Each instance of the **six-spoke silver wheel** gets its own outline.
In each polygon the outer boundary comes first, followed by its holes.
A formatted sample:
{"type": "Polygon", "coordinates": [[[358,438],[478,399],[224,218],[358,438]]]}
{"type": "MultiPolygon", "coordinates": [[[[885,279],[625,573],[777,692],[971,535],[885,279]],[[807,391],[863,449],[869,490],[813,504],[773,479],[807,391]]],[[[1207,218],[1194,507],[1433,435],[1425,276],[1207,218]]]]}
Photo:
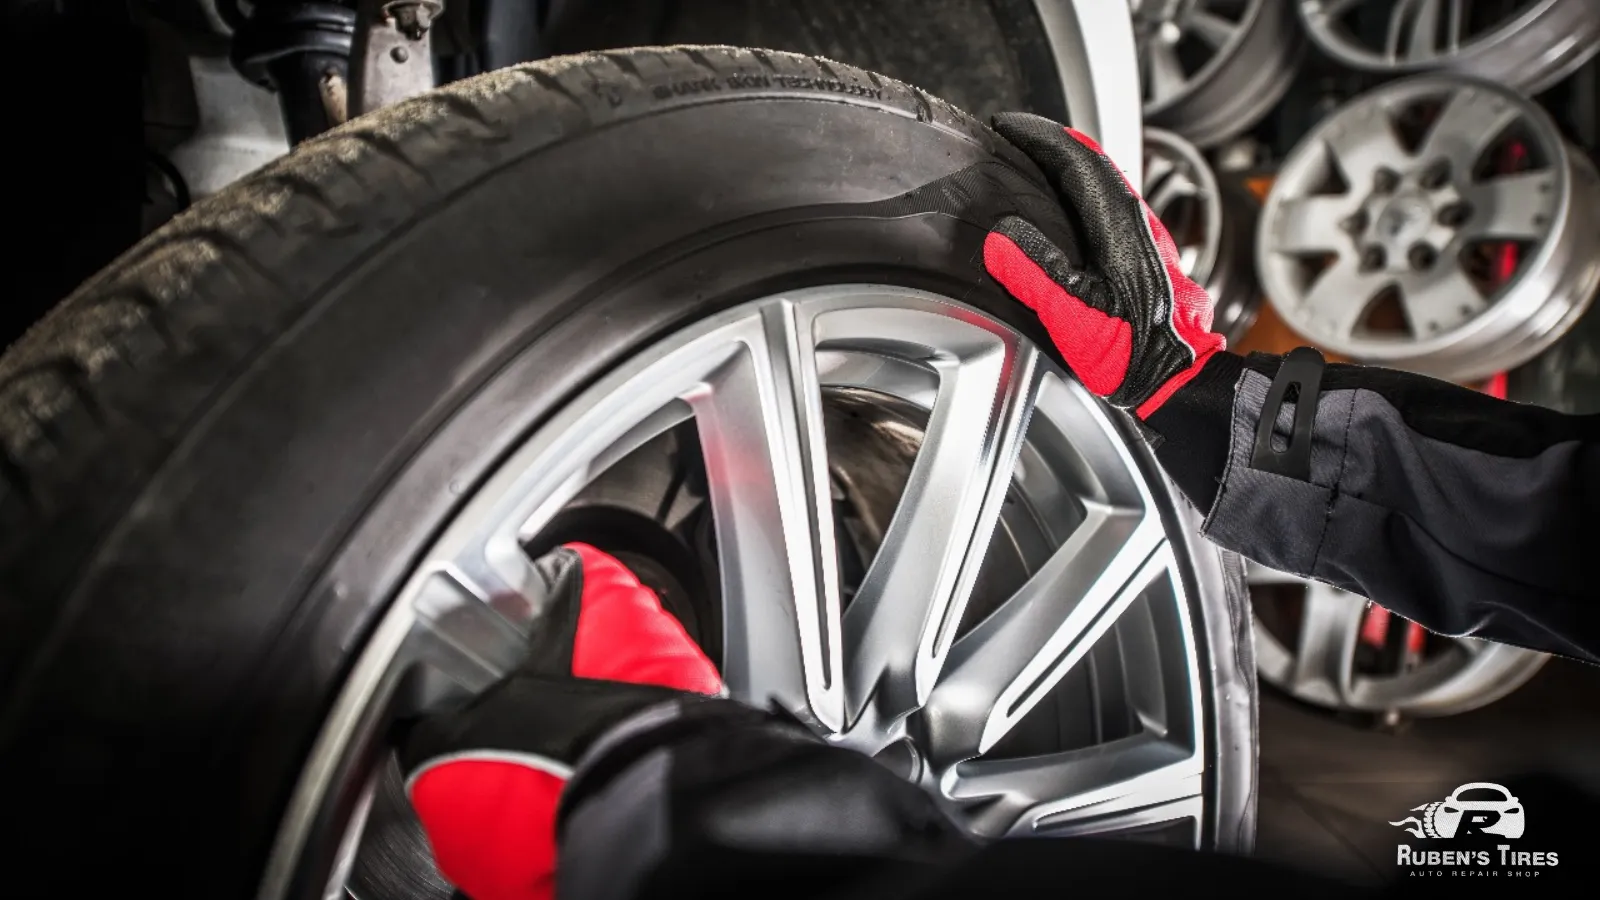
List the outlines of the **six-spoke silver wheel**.
{"type": "Polygon", "coordinates": [[[1312,130],[1284,163],[1263,212],[1257,247],[1258,269],[1269,298],[1286,322],[1319,345],[1365,362],[1396,366],[1465,382],[1524,363],[1559,338],[1583,312],[1600,284],[1600,181],[1591,162],[1567,145],[1547,115],[1531,101],[1494,84],[1447,76],[1425,76],[1386,85],[1349,103],[1312,130]]]}

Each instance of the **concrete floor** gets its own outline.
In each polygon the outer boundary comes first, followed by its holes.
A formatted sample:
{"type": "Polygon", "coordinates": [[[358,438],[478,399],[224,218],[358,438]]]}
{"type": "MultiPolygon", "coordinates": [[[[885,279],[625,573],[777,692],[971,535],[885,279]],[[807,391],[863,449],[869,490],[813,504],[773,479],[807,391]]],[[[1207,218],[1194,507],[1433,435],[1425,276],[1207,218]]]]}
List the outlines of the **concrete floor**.
{"type": "Polygon", "coordinates": [[[1289,699],[1263,685],[1261,709],[1261,784],[1257,852],[1262,857],[1356,883],[1381,884],[1397,877],[1396,850],[1400,842],[1420,843],[1389,823],[1409,815],[1414,806],[1444,798],[1460,784],[1478,781],[1505,784],[1526,804],[1527,831],[1516,847],[1562,849],[1563,867],[1543,872],[1545,887],[1581,876],[1589,884],[1600,871],[1600,806],[1584,794],[1600,797],[1600,668],[1554,659],[1525,688],[1488,707],[1456,717],[1409,722],[1394,734],[1362,727],[1289,699]]]}

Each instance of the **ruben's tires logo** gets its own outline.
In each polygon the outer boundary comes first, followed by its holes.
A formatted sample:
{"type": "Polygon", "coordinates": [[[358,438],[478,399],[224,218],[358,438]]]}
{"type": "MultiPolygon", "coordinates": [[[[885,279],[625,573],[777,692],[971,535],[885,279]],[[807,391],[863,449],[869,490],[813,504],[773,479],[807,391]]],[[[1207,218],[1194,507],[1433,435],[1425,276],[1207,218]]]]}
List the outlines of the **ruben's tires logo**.
{"type": "Polygon", "coordinates": [[[1491,783],[1478,782],[1461,785],[1444,800],[1432,802],[1413,808],[1414,815],[1389,824],[1401,827],[1418,838],[1450,838],[1489,835],[1515,839],[1522,837],[1525,827],[1525,813],[1519,801],[1505,787],[1491,783]]]}
{"type": "Polygon", "coordinates": [[[1389,823],[1425,841],[1445,840],[1462,842],[1451,849],[1417,848],[1405,843],[1397,846],[1397,865],[1414,867],[1410,875],[1494,876],[1536,877],[1540,870],[1558,865],[1558,854],[1554,851],[1525,850],[1503,841],[1524,837],[1527,816],[1522,802],[1504,786],[1483,781],[1460,785],[1443,800],[1429,802],[1412,808],[1411,815],[1389,823]]]}

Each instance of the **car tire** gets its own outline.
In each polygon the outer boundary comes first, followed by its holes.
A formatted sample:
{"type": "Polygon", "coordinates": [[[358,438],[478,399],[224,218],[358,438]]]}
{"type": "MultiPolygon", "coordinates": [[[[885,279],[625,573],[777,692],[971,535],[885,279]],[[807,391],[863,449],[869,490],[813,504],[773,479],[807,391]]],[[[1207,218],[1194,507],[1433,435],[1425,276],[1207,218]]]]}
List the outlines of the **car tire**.
{"type": "MultiPolygon", "coordinates": [[[[356,654],[439,525],[509,449],[573,395],[658,336],[772,291],[855,279],[937,291],[988,312],[1048,347],[1036,322],[987,278],[977,260],[987,226],[1004,212],[1053,208],[1040,173],[985,127],[915,88],[824,59],[717,47],[644,49],[554,59],[474,78],[360,119],[318,138],[173,220],[79,289],[0,358],[0,739],[9,813],[30,825],[20,851],[69,895],[103,879],[210,895],[257,895],[295,781],[356,654]]],[[[1186,591],[1203,631],[1209,794],[1207,845],[1242,850],[1253,818],[1255,692],[1247,610],[1237,565],[1188,533],[1176,504],[1167,513],[1187,557],[1186,591]]],[[[1070,247],[1069,226],[1058,220],[1050,228],[1070,247]]]]}

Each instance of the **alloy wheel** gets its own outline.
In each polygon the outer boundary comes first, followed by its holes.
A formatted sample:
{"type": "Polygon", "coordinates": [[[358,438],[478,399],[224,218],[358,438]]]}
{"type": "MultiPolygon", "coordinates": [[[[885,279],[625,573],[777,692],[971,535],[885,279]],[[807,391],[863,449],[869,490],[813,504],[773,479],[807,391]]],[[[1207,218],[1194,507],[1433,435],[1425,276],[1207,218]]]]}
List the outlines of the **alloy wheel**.
{"type": "Polygon", "coordinates": [[[1361,70],[1393,75],[1438,70],[1478,76],[1533,95],[1566,78],[1600,49],[1600,21],[1590,0],[1511,0],[1495,3],[1434,0],[1304,0],[1297,4],[1309,35],[1319,48],[1341,63],[1361,70]]]}
{"type": "Polygon", "coordinates": [[[1564,141],[1547,115],[1535,103],[1497,85],[1449,76],[1425,76],[1385,85],[1347,104],[1312,131],[1286,159],[1263,211],[1257,246],[1258,267],[1270,301],[1290,326],[1322,346],[1364,362],[1384,364],[1462,381],[1484,378],[1524,363],[1558,339],[1584,311],[1600,284],[1600,269],[1591,264],[1600,245],[1600,183],[1592,164],[1564,141]]]}
{"type": "MultiPolygon", "coordinates": [[[[678,490],[659,518],[679,526],[693,556],[695,492],[709,513],[699,548],[714,559],[719,608],[687,613],[691,633],[721,633],[708,643],[733,696],[758,705],[781,705],[832,742],[870,754],[931,791],[978,834],[1157,833],[1162,840],[1201,843],[1206,799],[1203,685],[1182,554],[1168,542],[1157,498],[1105,408],[1014,331],[966,306],[907,289],[841,285],[749,303],[673,336],[588,391],[532,437],[464,506],[416,571],[363,653],[319,740],[290,809],[267,884],[284,884],[331,798],[353,790],[339,779],[371,777],[349,761],[385,720],[488,685],[518,660],[533,609],[523,589],[533,553],[608,490],[606,472],[628,470],[664,446],[695,443],[704,481],[678,490]],[[891,514],[865,498],[863,465],[897,468],[905,480],[891,514]],[[854,440],[842,426],[852,412],[883,440],[875,457],[844,464],[829,455],[854,440]]],[[[681,576],[645,565],[669,609],[685,618],[681,576]]],[[[357,862],[355,827],[346,835],[345,873],[357,862]]]]}
{"type": "Polygon", "coordinates": [[[1176,134],[1156,129],[1145,129],[1145,194],[1147,205],[1168,230],[1177,246],[1181,270],[1205,289],[1215,305],[1212,328],[1233,344],[1254,324],[1262,298],[1254,276],[1251,248],[1257,211],[1253,200],[1242,189],[1224,190],[1208,161],[1197,148],[1176,134]]]}
{"type": "Polygon", "coordinates": [[[1202,147],[1211,147],[1245,131],[1267,114],[1288,89],[1305,40],[1287,4],[1276,0],[1130,0],[1144,97],[1144,118],[1148,124],[1175,132],[1202,147]]]}
{"type": "Polygon", "coordinates": [[[1372,605],[1362,596],[1250,563],[1246,571],[1255,610],[1257,666],[1262,679],[1299,700],[1331,709],[1389,716],[1445,716],[1471,711],[1510,694],[1533,677],[1549,658],[1544,654],[1503,644],[1431,634],[1372,605]]]}

